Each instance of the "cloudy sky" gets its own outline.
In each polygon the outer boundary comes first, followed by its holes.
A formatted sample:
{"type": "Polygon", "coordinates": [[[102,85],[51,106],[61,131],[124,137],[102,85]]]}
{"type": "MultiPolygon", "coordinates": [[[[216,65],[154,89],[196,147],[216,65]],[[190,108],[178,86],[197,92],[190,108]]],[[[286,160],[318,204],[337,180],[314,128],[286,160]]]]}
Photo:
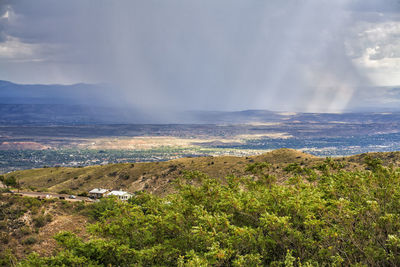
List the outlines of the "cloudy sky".
{"type": "Polygon", "coordinates": [[[117,1],[105,0],[0,0],[0,79],[20,83],[52,83],[69,84],[82,82],[107,84],[112,94],[121,104],[144,108],[187,110],[192,109],[226,110],[262,109],[297,111],[339,111],[355,107],[400,106],[400,0],[173,0],[121,0],[117,1]]]}

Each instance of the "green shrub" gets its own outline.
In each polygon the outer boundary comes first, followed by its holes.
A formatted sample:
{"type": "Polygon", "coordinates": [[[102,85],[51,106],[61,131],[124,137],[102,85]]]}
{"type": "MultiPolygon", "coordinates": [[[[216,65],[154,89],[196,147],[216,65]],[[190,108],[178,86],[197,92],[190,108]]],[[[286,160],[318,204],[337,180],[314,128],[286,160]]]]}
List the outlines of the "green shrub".
{"type": "Polygon", "coordinates": [[[115,171],[108,174],[108,175],[112,177],[115,177],[117,175],[117,171],[115,171]]]}
{"type": "Polygon", "coordinates": [[[36,216],[32,218],[32,221],[35,227],[38,228],[45,226],[48,223],[52,221],[52,216],[49,214],[45,215],[41,214],[41,215],[36,216]]]}
{"type": "Polygon", "coordinates": [[[20,228],[20,231],[22,235],[26,235],[31,234],[32,231],[30,227],[26,226],[24,226],[20,228]]]}
{"type": "Polygon", "coordinates": [[[128,180],[130,177],[131,176],[127,173],[121,173],[120,175],[119,173],[119,178],[124,180],[128,180]]]}
{"type": "Polygon", "coordinates": [[[303,172],[303,168],[297,163],[290,163],[292,164],[288,164],[283,170],[287,172],[287,173],[302,174],[303,172]]]}
{"type": "Polygon", "coordinates": [[[10,193],[10,190],[7,188],[0,188],[0,193],[10,193]]]}
{"type": "Polygon", "coordinates": [[[73,206],[73,204],[72,203],[68,201],[63,199],[64,200],[60,200],[61,208],[64,210],[70,210],[73,206]]]}
{"type": "Polygon", "coordinates": [[[87,197],[88,195],[89,194],[85,191],[80,193],[79,192],[78,196],[87,197]]]}
{"type": "Polygon", "coordinates": [[[32,236],[30,237],[29,237],[22,241],[22,244],[27,245],[31,245],[37,243],[38,240],[34,237],[32,236]]]}
{"type": "Polygon", "coordinates": [[[5,220],[1,220],[0,223],[0,230],[6,230],[7,228],[7,222],[5,220]]]}
{"type": "Polygon", "coordinates": [[[6,186],[13,187],[17,187],[17,183],[18,185],[16,178],[13,176],[9,176],[4,179],[4,183],[6,186]]]}
{"type": "Polygon", "coordinates": [[[22,197],[20,201],[22,202],[23,206],[27,208],[28,209],[36,208],[40,208],[42,205],[43,204],[39,199],[30,197],[22,197]]]}
{"type": "Polygon", "coordinates": [[[77,202],[75,206],[75,211],[78,212],[79,212],[85,209],[86,207],[85,202],[83,201],[79,201],[81,202],[77,202]]]}
{"type": "Polygon", "coordinates": [[[259,174],[261,172],[267,171],[271,168],[271,164],[270,164],[266,162],[258,162],[247,165],[245,171],[249,172],[253,174],[259,174]]]}
{"type": "Polygon", "coordinates": [[[8,233],[4,232],[0,232],[0,242],[4,244],[8,244],[8,243],[10,240],[10,235],[8,233]]]}
{"type": "Polygon", "coordinates": [[[3,251],[0,251],[0,266],[16,266],[17,262],[17,259],[15,255],[16,253],[10,249],[7,249],[3,251]]]}

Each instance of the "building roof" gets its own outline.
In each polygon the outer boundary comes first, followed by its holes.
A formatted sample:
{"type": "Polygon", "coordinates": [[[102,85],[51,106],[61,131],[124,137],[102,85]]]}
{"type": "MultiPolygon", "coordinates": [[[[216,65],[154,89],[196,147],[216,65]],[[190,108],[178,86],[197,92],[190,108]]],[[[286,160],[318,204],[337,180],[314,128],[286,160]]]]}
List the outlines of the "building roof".
{"type": "Polygon", "coordinates": [[[106,195],[109,196],[124,196],[129,195],[127,196],[132,196],[132,194],[128,192],[124,191],[116,190],[114,190],[110,192],[106,195]]]}
{"type": "Polygon", "coordinates": [[[108,189],[96,188],[94,190],[93,188],[90,192],[89,190],[89,193],[96,194],[103,194],[109,191],[108,189]]]}

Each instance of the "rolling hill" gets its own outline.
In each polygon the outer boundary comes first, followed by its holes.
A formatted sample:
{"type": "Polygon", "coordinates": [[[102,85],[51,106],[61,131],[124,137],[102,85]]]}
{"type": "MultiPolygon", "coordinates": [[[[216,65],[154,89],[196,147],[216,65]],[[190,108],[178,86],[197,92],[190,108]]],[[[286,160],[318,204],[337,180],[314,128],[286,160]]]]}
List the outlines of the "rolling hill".
{"type": "Polygon", "coordinates": [[[317,157],[290,149],[279,149],[274,151],[257,156],[243,157],[224,156],[218,157],[206,157],[184,158],[168,161],[158,162],[113,164],[83,167],[63,167],[45,168],[17,171],[5,175],[6,177],[13,176],[19,181],[22,187],[40,191],[56,192],[65,191],[75,194],[83,193],[95,188],[123,189],[132,192],[144,190],[161,196],[172,191],[174,180],[186,171],[200,171],[213,178],[222,179],[229,175],[242,176],[255,174],[248,170],[251,165],[262,163],[269,163],[267,173],[276,177],[278,182],[282,182],[295,173],[303,170],[312,169],[318,173],[321,169],[321,165],[326,164],[331,165],[330,169],[334,171],[336,166],[349,171],[365,168],[364,162],[367,156],[382,158],[384,165],[400,166],[400,152],[374,153],[367,153],[359,155],[329,159],[317,157]]]}

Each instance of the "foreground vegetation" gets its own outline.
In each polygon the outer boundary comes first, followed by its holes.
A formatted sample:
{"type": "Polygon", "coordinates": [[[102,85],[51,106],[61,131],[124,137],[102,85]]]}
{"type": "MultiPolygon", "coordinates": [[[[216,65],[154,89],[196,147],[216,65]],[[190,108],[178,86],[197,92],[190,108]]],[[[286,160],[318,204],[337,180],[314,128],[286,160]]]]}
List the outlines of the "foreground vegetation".
{"type": "Polygon", "coordinates": [[[400,266],[400,169],[382,165],[380,159],[365,157],[365,170],[345,171],[340,163],[329,159],[311,167],[305,167],[295,163],[286,165],[285,170],[291,177],[281,183],[271,172],[271,165],[267,162],[248,163],[246,170],[249,174],[242,177],[229,176],[223,180],[217,180],[197,171],[187,171],[180,178],[175,180],[176,192],[163,197],[141,192],[127,204],[107,198],[91,206],[89,214],[96,222],[88,226],[89,238],[84,239],[70,232],[61,232],[54,236],[61,248],[51,256],[41,256],[32,252],[19,266],[195,266],[301,266],[339,266],[343,265],[362,266],[400,266]]]}

